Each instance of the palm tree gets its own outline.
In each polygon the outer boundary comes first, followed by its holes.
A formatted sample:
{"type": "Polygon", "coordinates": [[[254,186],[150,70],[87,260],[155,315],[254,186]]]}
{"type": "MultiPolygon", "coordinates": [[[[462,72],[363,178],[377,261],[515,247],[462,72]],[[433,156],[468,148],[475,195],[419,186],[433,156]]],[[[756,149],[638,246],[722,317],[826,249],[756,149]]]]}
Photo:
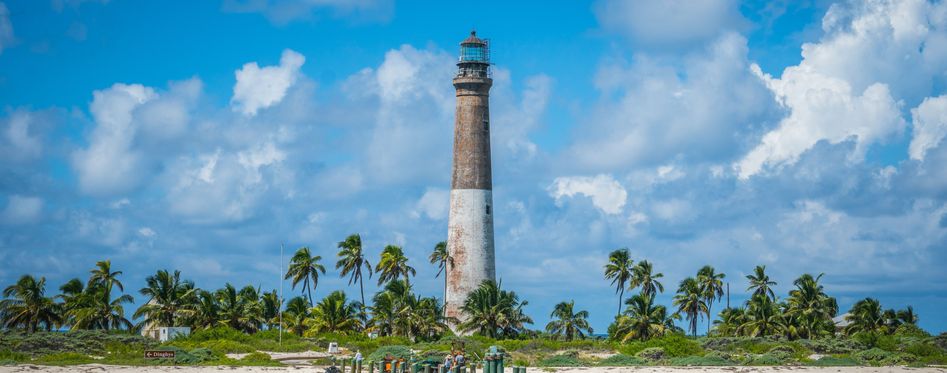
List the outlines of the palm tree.
{"type": "Polygon", "coordinates": [[[738,329],[738,332],[744,335],[752,337],[758,337],[772,335],[778,331],[781,327],[783,320],[777,303],[764,293],[758,293],[753,295],[748,304],[745,321],[738,329]]]}
{"type": "Polygon", "coordinates": [[[303,292],[307,293],[311,305],[312,303],[312,291],[318,286],[319,272],[325,275],[325,267],[319,263],[323,259],[319,255],[312,256],[308,247],[301,247],[293,256],[290,261],[290,265],[284,279],[288,279],[292,278],[292,288],[294,289],[299,282],[303,282],[303,292]],[[312,284],[310,289],[310,281],[312,284]]]}
{"type": "Polygon", "coordinates": [[[172,274],[165,270],[160,270],[154,275],[146,277],[146,286],[138,292],[149,299],[133,313],[134,318],[144,317],[143,324],[150,324],[155,327],[164,326],[176,326],[178,321],[194,314],[195,310],[191,307],[195,304],[194,296],[197,291],[192,281],[180,279],[181,271],[175,270],[172,274]]]}
{"type": "Polygon", "coordinates": [[[718,319],[713,321],[715,332],[716,330],[716,335],[730,337],[739,335],[738,330],[740,326],[746,321],[745,312],[744,308],[725,308],[720,313],[718,319]]]}
{"type": "Polygon", "coordinates": [[[790,327],[795,329],[795,334],[800,337],[810,339],[823,336],[831,336],[835,329],[832,319],[837,313],[838,307],[835,299],[825,294],[822,286],[819,282],[823,275],[821,274],[815,277],[809,274],[804,274],[793,282],[796,288],[790,292],[786,302],[786,310],[785,315],[790,327]]]}
{"type": "Polygon", "coordinates": [[[356,304],[348,301],[343,291],[334,291],[322,300],[311,309],[311,316],[306,323],[308,327],[307,333],[314,335],[322,333],[345,333],[357,331],[359,326],[358,315],[358,308],[356,304]]]}
{"type": "Polygon", "coordinates": [[[60,303],[61,311],[63,318],[62,322],[66,325],[73,325],[74,321],[69,318],[69,315],[72,310],[80,307],[82,302],[85,298],[82,296],[85,292],[85,286],[83,282],[77,278],[74,278],[69,281],[60,287],[60,295],[54,297],[61,299],[63,303],[60,303]]]}
{"type": "Polygon", "coordinates": [[[234,329],[241,330],[246,330],[250,329],[247,324],[246,312],[247,310],[245,299],[232,284],[226,283],[224,288],[218,289],[215,295],[217,299],[218,309],[218,324],[228,326],[234,329]]]}
{"type": "Polygon", "coordinates": [[[655,295],[657,291],[662,292],[664,291],[663,284],[657,280],[663,277],[662,273],[653,274],[653,269],[652,264],[647,261],[641,261],[634,268],[632,277],[630,281],[629,288],[633,289],[639,287],[641,288],[641,293],[647,296],[655,295]]]}
{"type": "Polygon", "coordinates": [[[118,329],[123,328],[130,329],[133,325],[125,316],[123,303],[133,303],[133,297],[127,294],[121,295],[113,300],[109,298],[106,285],[98,282],[94,282],[80,295],[76,306],[70,309],[66,316],[72,321],[71,329],[118,329]]]}
{"type": "Polygon", "coordinates": [[[886,327],[885,318],[880,303],[877,299],[870,298],[866,298],[857,302],[853,305],[845,319],[851,323],[845,329],[846,334],[851,335],[860,332],[873,332],[882,330],[886,327]]]}
{"type": "Polygon", "coordinates": [[[689,330],[696,337],[698,319],[702,313],[706,313],[708,309],[698,282],[693,277],[689,277],[681,281],[673,301],[673,304],[678,307],[678,312],[684,314],[689,324],[689,330]]]}
{"type": "Polygon", "coordinates": [[[305,323],[309,318],[309,307],[306,299],[302,296],[298,296],[290,299],[287,303],[286,308],[283,314],[283,322],[286,328],[289,332],[298,336],[303,336],[304,332],[307,328],[305,323]]]}
{"type": "Polygon", "coordinates": [[[441,241],[435,245],[434,249],[429,258],[431,264],[438,264],[438,271],[435,277],[436,278],[443,272],[445,275],[445,284],[444,293],[445,307],[446,305],[446,301],[447,285],[449,266],[453,266],[453,257],[449,254],[446,241],[441,241]]]}
{"type": "Polygon", "coordinates": [[[16,283],[5,288],[3,292],[4,299],[0,303],[0,313],[3,327],[7,328],[24,327],[28,333],[33,333],[42,325],[47,331],[61,324],[62,319],[59,313],[59,305],[55,303],[53,299],[45,296],[45,287],[46,281],[44,277],[37,279],[29,275],[23,275],[16,283]]]}
{"type": "Polygon", "coordinates": [[[518,297],[514,292],[502,290],[500,284],[490,280],[486,280],[476,289],[469,294],[461,309],[467,316],[467,320],[459,325],[460,330],[467,332],[475,332],[491,338],[508,337],[514,337],[523,330],[523,325],[533,323],[522,311],[522,307],[528,302],[520,302],[518,297]]]}
{"type": "Polygon", "coordinates": [[[111,265],[110,260],[96,262],[96,268],[90,271],[91,275],[87,287],[93,287],[93,285],[98,284],[104,286],[104,295],[106,299],[110,299],[110,294],[113,286],[117,286],[120,291],[124,291],[123,284],[116,278],[123,273],[120,271],[111,271],[111,265]]]}
{"type": "Polygon", "coordinates": [[[412,323],[415,327],[413,333],[416,337],[426,341],[436,341],[445,333],[449,330],[448,322],[456,324],[457,320],[445,316],[445,307],[441,305],[435,297],[425,297],[423,298],[417,298],[412,314],[414,319],[412,323]]]}
{"type": "Polygon", "coordinates": [[[679,314],[668,315],[666,306],[654,304],[654,295],[637,294],[629,298],[626,302],[627,308],[624,315],[618,316],[610,329],[610,336],[624,343],[630,340],[645,340],[678,330],[673,321],[680,318],[679,314]]]}
{"type": "Polygon", "coordinates": [[[707,305],[708,333],[709,336],[712,324],[711,319],[711,315],[713,302],[720,299],[723,295],[723,284],[722,280],[725,278],[725,274],[721,273],[716,273],[714,267],[706,265],[698,271],[697,278],[702,295],[707,305]]]}
{"type": "Polygon", "coordinates": [[[399,279],[403,277],[410,286],[410,276],[416,274],[415,269],[407,264],[408,258],[405,256],[401,247],[394,245],[387,245],[383,250],[381,254],[380,259],[376,268],[379,274],[378,284],[380,285],[386,282],[399,279]]]}
{"type": "Polygon", "coordinates": [[[769,296],[773,300],[777,299],[776,298],[772,287],[778,284],[774,281],[771,281],[769,277],[765,272],[766,266],[764,265],[759,265],[754,268],[754,274],[746,276],[750,283],[747,290],[753,290],[753,295],[761,294],[769,296]]]}
{"type": "Polygon", "coordinates": [[[609,261],[604,267],[604,275],[606,279],[610,279],[612,285],[616,287],[616,291],[619,295],[619,300],[618,315],[621,314],[623,300],[623,295],[627,282],[632,279],[634,267],[633,261],[627,248],[623,248],[611,252],[609,255],[609,261]]]}
{"type": "Polygon", "coordinates": [[[278,325],[279,319],[279,311],[281,307],[279,296],[277,290],[275,289],[269,292],[264,292],[260,298],[262,307],[262,318],[268,329],[271,329],[278,325]]]}
{"type": "Polygon", "coordinates": [[[251,285],[247,285],[240,290],[238,294],[239,300],[243,310],[243,314],[241,318],[241,323],[244,327],[244,331],[252,333],[261,330],[264,322],[264,306],[259,289],[251,285]]]}
{"type": "Polygon", "coordinates": [[[592,334],[593,332],[588,320],[589,314],[585,309],[577,312],[574,311],[574,301],[569,302],[562,302],[556,305],[550,316],[553,319],[546,325],[546,331],[551,334],[564,337],[565,341],[570,341],[577,337],[584,338],[586,334],[592,334]]]}
{"type": "Polygon", "coordinates": [[[897,317],[902,323],[912,325],[916,325],[919,319],[917,315],[914,311],[912,306],[907,306],[907,309],[897,311],[897,317]]]}
{"type": "Polygon", "coordinates": [[[392,280],[386,284],[383,290],[377,293],[373,298],[373,304],[371,309],[373,317],[371,327],[381,335],[397,335],[407,337],[411,336],[412,323],[411,312],[414,306],[413,302],[415,299],[410,286],[405,280],[392,280]]]}
{"type": "Polygon", "coordinates": [[[185,324],[190,325],[194,330],[211,328],[219,324],[220,316],[220,306],[218,302],[217,294],[206,290],[196,289],[195,295],[192,306],[194,311],[186,317],[185,324]]]}
{"type": "Polygon", "coordinates": [[[365,258],[362,247],[361,239],[359,234],[353,234],[337,244],[340,250],[338,254],[339,259],[336,264],[336,269],[341,269],[340,273],[340,277],[344,277],[350,274],[349,283],[350,286],[354,282],[358,283],[360,287],[361,303],[361,316],[364,323],[366,320],[364,291],[363,280],[363,267],[367,272],[370,279],[373,273],[371,264],[365,258]]]}

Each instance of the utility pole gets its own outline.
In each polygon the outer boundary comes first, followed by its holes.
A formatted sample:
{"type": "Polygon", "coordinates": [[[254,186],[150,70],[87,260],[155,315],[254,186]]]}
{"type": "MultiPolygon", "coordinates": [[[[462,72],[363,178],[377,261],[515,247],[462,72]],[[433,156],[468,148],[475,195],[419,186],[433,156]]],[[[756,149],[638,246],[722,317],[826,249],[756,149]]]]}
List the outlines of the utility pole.
{"type": "Polygon", "coordinates": [[[278,273],[280,286],[278,307],[279,321],[279,345],[282,346],[282,334],[283,328],[282,319],[283,297],[283,276],[282,272],[283,266],[283,245],[281,242],[280,251],[280,255],[279,268],[278,273]]]}
{"type": "Polygon", "coordinates": [[[727,307],[729,310],[730,306],[730,285],[728,281],[727,283],[727,307]]]}

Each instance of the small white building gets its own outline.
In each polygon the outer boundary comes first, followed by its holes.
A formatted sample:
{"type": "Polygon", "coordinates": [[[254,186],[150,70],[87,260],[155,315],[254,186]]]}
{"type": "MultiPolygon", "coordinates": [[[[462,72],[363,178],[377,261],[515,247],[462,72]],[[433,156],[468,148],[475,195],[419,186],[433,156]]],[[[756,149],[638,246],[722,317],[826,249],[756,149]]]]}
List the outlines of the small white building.
{"type": "Polygon", "coordinates": [[[143,329],[141,333],[143,336],[152,338],[164,342],[180,336],[188,336],[191,331],[191,327],[155,327],[153,328],[149,328],[143,329]]]}

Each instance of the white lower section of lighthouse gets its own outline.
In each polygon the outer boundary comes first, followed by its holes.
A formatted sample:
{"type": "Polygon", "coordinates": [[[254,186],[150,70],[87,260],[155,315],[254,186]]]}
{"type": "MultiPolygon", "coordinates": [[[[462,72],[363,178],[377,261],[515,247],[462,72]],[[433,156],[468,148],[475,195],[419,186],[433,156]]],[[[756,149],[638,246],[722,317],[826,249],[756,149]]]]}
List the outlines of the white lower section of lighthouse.
{"type": "Polygon", "coordinates": [[[448,316],[464,321],[465,317],[460,310],[469,293],[475,289],[485,280],[495,280],[496,275],[494,255],[492,191],[479,189],[453,189],[450,195],[450,207],[448,237],[448,250],[453,259],[454,265],[449,268],[448,274],[449,278],[446,299],[448,316]]]}

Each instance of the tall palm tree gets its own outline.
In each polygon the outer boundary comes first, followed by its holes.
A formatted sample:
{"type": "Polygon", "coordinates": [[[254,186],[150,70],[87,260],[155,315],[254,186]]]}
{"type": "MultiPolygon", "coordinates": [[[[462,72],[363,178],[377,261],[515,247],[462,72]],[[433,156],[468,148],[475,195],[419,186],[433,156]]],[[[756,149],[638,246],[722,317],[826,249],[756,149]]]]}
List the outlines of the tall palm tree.
{"type": "Polygon", "coordinates": [[[353,282],[357,282],[360,286],[361,304],[361,316],[364,322],[366,321],[363,273],[363,267],[370,279],[372,275],[372,266],[364,256],[361,239],[359,234],[351,234],[344,240],[338,243],[338,247],[340,250],[337,255],[339,259],[336,264],[336,269],[341,269],[340,273],[340,277],[350,276],[348,284],[351,286],[353,282]]]}
{"type": "Polygon", "coordinates": [[[436,279],[443,272],[445,276],[444,281],[445,285],[444,290],[444,295],[445,307],[446,305],[446,298],[447,288],[448,272],[450,267],[453,266],[453,257],[449,254],[446,241],[441,241],[435,245],[434,249],[429,258],[431,264],[438,264],[438,271],[435,277],[436,279]]]}
{"type": "Polygon", "coordinates": [[[60,310],[63,317],[62,323],[66,325],[73,325],[74,321],[69,316],[72,310],[79,308],[86,298],[82,296],[85,294],[85,285],[79,278],[73,278],[60,287],[60,295],[53,297],[63,300],[60,304],[61,310],[60,310]]]}
{"type": "Polygon", "coordinates": [[[783,322],[778,304],[771,298],[764,293],[755,293],[747,304],[746,315],[744,323],[738,328],[738,332],[744,335],[752,337],[760,337],[773,335],[781,329],[783,322]]]}
{"type": "Polygon", "coordinates": [[[116,278],[124,272],[120,271],[112,271],[110,260],[96,262],[96,268],[90,271],[91,275],[87,287],[92,287],[95,283],[104,286],[104,294],[106,299],[110,299],[110,296],[113,286],[117,286],[120,291],[124,291],[123,284],[116,278]]]}
{"type": "Polygon", "coordinates": [[[668,315],[665,305],[654,305],[654,295],[637,294],[630,297],[626,302],[628,306],[624,314],[617,317],[615,322],[610,329],[610,336],[624,343],[630,340],[645,340],[678,330],[673,321],[681,317],[676,313],[668,315]]]}
{"type": "Polygon", "coordinates": [[[689,277],[681,281],[673,301],[673,304],[678,307],[678,312],[683,313],[689,324],[689,330],[695,337],[696,335],[698,318],[703,314],[707,312],[707,305],[704,299],[698,281],[691,277],[689,277]]]}
{"type": "Polygon", "coordinates": [[[231,328],[244,331],[250,329],[247,324],[246,313],[246,304],[245,299],[235,287],[231,283],[226,283],[224,288],[218,289],[215,295],[217,299],[218,309],[218,324],[231,327],[231,328]]]}
{"type": "Polygon", "coordinates": [[[72,322],[71,329],[117,329],[124,328],[129,329],[133,326],[130,321],[126,318],[123,303],[133,303],[133,296],[125,294],[114,299],[110,299],[106,287],[103,283],[94,282],[81,294],[76,307],[71,308],[67,316],[72,322]]]}
{"type": "Polygon", "coordinates": [[[784,312],[790,327],[794,328],[799,337],[810,339],[825,336],[830,336],[834,333],[835,329],[832,319],[837,313],[838,307],[835,299],[825,294],[822,286],[819,282],[823,275],[821,274],[815,277],[809,274],[803,274],[792,283],[796,288],[790,291],[789,296],[786,301],[786,311],[784,312]]]}
{"type": "Polygon", "coordinates": [[[201,289],[198,289],[195,293],[195,298],[192,305],[193,309],[192,313],[186,317],[185,324],[190,325],[194,330],[211,328],[219,324],[220,316],[220,307],[216,293],[201,289]]]}
{"type": "Polygon", "coordinates": [[[456,324],[457,320],[445,316],[444,307],[435,297],[420,297],[416,299],[412,315],[414,320],[411,324],[415,326],[415,330],[411,332],[415,337],[425,341],[436,341],[445,333],[450,329],[448,323],[456,324]]]}
{"type": "Polygon", "coordinates": [[[358,315],[358,306],[353,302],[349,302],[344,292],[340,291],[335,291],[324,298],[311,309],[311,316],[305,324],[309,327],[307,332],[313,335],[323,333],[347,333],[357,331],[359,326],[358,315]]]}
{"type": "Polygon", "coordinates": [[[708,336],[710,333],[712,322],[711,314],[713,302],[722,298],[724,293],[723,288],[723,279],[725,278],[725,274],[721,273],[716,273],[714,267],[707,265],[698,270],[697,279],[703,298],[707,305],[707,309],[706,314],[708,322],[708,336]]]}
{"type": "Polygon", "coordinates": [[[271,329],[277,326],[279,321],[279,311],[281,307],[279,296],[277,290],[275,289],[271,291],[263,293],[260,299],[262,307],[262,318],[268,329],[271,329]]]}
{"type": "Polygon", "coordinates": [[[261,330],[264,323],[264,306],[260,292],[260,289],[251,285],[247,285],[238,292],[239,301],[242,306],[243,312],[241,319],[241,323],[245,331],[252,333],[261,330]]]}
{"type": "Polygon", "coordinates": [[[764,265],[759,265],[754,268],[754,274],[746,276],[750,284],[747,289],[748,291],[752,290],[754,295],[760,294],[768,296],[774,301],[776,298],[772,287],[778,284],[774,281],[771,281],[769,277],[765,272],[766,266],[764,265]]]}
{"type": "Polygon", "coordinates": [[[399,279],[403,277],[409,286],[410,284],[410,276],[417,274],[415,269],[407,264],[408,259],[404,254],[403,250],[400,246],[392,245],[387,245],[383,250],[376,268],[379,274],[378,284],[380,285],[386,282],[399,279]]]}
{"type": "Polygon", "coordinates": [[[532,320],[525,316],[522,311],[522,306],[528,302],[520,302],[519,298],[514,292],[502,290],[500,284],[490,280],[486,280],[477,288],[469,294],[461,309],[467,316],[467,320],[460,324],[459,328],[466,332],[475,332],[491,338],[506,337],[513,337],[522,331],[523,324],[531,324],[532,320]]]}
{"type": "Polygon", "coordinates": [[[283,322],[287,331],[298,336],[302,336],[307,328],[305,324],[310,315],[309,308],[307,301],[303,296],[298,296],[290,299],[287,303],[286,308],[283,314],[283,322]]]}
{"type": "Polygon", "coordinates": [[[912,306],[907,306],[906,309],[897,311],[897,317],[901,322],[905,324],[916,325],[919,319],[917,315],[914,311],[912,306]]]}
{"type": "Polygon", "coordinates": [[[33,333],[41,326],[48,330],[61,324],[62,319],[59,312],[59,305],[51,298],[45,296],[45,287],[46,281],[44,277],[37,279],[29,275],[23,275],[16,283],[7,287],[3,291],[3,295],[6,299],[0,300],[0,313],[3,327],[7,328],[24,327],[28,333],[33,333]]]}
{"type": "Polygon", "coordinates": [[[555,306],[550,316],[553,319],[547,324],[546,329],[548,333],[563,337],[567,341],[572,341],[575,337],[584,338],[586,334],[592,335],[593,331],[588,321],[589,313],[585,310],[574,312],[575,301],[569,302],[561,302],[555,306]]]}
{"type": "Polygon", "coordinates": [[[616,287],[616,291],[619,295],[618,315],[621,314],[623,300],[623,295],[627,282],[632,279],[634,268],[633,261],[627,248],[621,248],[610,253],[608,262],[604,267],[604,275],[607,280],[611,280],[611,284],[616,287]]]}
{"type": "Polygon", "coordinates": [[[639,287],[641,288],[641,293],[647,296],[655,295],[657,291],[662,292],[664,291],[663,284],[658,279],[663,277],[663,273],[653,273],[653,268],[651,263],[647,261],[640,261],[634,268],[632,277],[630,281],[629,287],[633,289],[639,287]]]}
{"type": "Polygon", "coordinates": [[[301,247],[293,256],[290,261],[290,264],[284,279],[288,279],[292,278],[292,288],[294,289],[297,284],[303,282],[303,292],[307,293],[311,305],[312,303],[312,291],[318,286],[319,272],[326,274],[325,267],[319,263],[322,258],[317,255],[312,255],[308,247],[301,247]]]}
{"type": "Polygon", "coordinates": [[[178,321],[194,314],[195,297],[196,289],[193,282],[186,280],[180,280],[181,272],[177,270],[170,274],[167,270],[158,270],[155,275],[146,277],[146,286],[138,292],[149,299],[135,311],[132,317],[137,318],[144,317],[143,324],[150,324],[155,327],[164,326],[176,326],[178,321]]]}
{"type": "Polygon", "coordinates": [[[873,332],[882,330],[886,327],[885,318],[880,303],[877,299],[870,298],[866,298],[857,302],[853,305],[845,319],[851,323],[845,329],[846,334],[851,335],[860,332],[873,332]]]}

